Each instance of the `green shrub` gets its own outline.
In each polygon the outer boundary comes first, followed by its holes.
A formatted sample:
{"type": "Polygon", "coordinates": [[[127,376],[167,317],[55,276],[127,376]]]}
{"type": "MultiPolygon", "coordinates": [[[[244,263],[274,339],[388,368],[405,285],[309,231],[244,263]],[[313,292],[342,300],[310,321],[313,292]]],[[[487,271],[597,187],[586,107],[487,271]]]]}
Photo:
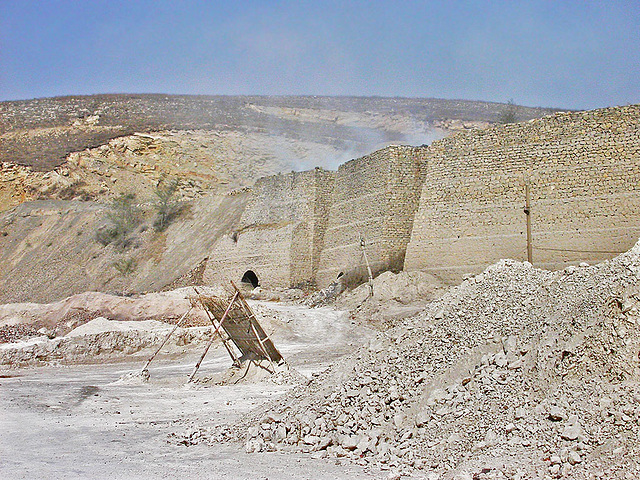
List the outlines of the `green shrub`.
{"type": "Polygon", "coordinates": [[[122,258],[118,260],[113,263],[114,268],[123,276],[127,276],[132,274],[135,270],[137,266],[137,261],[132,257],[128,258],[122,258]]]}
{"type": "Polygon", "coordinates": [[[99,228],[96,234],[96,240],[100,243],[105,246],[112,243],[123,250],[130,247],[134,243],[135,239],[131,237],[131,234],[140,223],[142,216],[140,210],[134,202],[136,196],[131,193],[123,194],[122,194],[111,201],[110,210],[107,214],[109,225],[99,228]]]}
{"type": "Polygon", "coordinates": [[[155,191],[157,200],[154,206],[156,213],[156,217],[153,224],[155,230],[161,232],[167,228],[171,222],[180,212],[180,207],[175,197],[175,195],[180,185],[180,180],[176,178],[168,181],[162,177],[155,191]]]}

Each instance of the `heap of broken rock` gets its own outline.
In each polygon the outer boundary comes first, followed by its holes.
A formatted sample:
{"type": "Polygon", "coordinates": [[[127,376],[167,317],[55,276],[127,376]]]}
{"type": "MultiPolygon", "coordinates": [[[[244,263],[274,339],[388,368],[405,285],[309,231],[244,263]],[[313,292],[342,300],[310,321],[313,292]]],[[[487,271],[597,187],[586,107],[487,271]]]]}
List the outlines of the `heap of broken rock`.
{"type": "Polygon", "coordinates": [[[404,473],[419,470],[429,478],[603,478],[639,478],[640,470],[640,242],[632,250],[597,266],[582,265],[555,272],[540,270],[527,263],[503,260],[453,289],[413,318],[401,320],[366,346],[292,391],[265,410],[251,415],[233,427],[194,432],[191,438],[214,440],[231,437],[242,438],[249,452],[277,450],[308,452],[316,456],[342,458],[404,473]]]}

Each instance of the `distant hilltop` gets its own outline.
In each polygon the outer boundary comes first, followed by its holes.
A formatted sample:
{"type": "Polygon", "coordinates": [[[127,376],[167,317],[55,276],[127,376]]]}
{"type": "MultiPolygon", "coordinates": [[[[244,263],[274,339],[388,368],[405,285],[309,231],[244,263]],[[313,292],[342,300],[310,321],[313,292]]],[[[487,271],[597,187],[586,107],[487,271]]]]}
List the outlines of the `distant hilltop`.
{"type": "MultiPolygon", "coordinates": [[[[289,151],[280,153],[288,157],[291,164],[303,162],[305,167],[320,166],[334,168],[345,159],[344,155],[360,156],[391,143],[422,144],[460,130],[485,127],[500,120],[508,105],[491,102],[420,98],[290,96],[197,96],[150,94],[105,94],[86,96],[71,96],[0,102],[0,161],[31,167],[37,170],[47,171],[63,164],[70,153],[101,146],[116,138],[141,133],[193,130],[224,133],[267,134],[272,138],[286,140],[289,151]],[[343,154],[337,159],[324,157],[315,153],[343,154]]],[[[553,113],[554,109],[513,106],[516,121],[523,121],[553,113]]]]}

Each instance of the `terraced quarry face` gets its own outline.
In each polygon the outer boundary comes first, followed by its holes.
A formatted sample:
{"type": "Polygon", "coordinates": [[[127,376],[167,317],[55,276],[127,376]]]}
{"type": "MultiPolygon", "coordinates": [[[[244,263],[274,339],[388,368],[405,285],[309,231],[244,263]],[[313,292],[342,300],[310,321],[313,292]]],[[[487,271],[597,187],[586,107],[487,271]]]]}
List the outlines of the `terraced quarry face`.
{"type": "MultiPolygon", "coordinates": [[[[424,143],[460,130],[485,127],[498,118],[504,106],[499,104],[423,99],[300,97],[198,97],[151,95],[101,95],[86,97],[67,97],[0,103],[0,212],[8,212],[0,221],[0,252],[6,276],[1,279],[5,300],[50,300],[88,289],[117,292],[159,289],[187,274],[211,254],[212,247],[222,237],[250,225],[239,225],[247,200],[224,200],[222,196],[233,190],[253,185],[257,179],[283,172],[310,170],[317,166],[332,170],[350,159],[360,157],[391,143],[424,143]],[[106,226],[111,199],[123,194],[133,194],[145,215],[131,248],[124,252],[96,243],[96,232],[106,226]],[[151,229],[157,186],[169,178],[180,181],[175,197],[185,208],[185,214],[168,231],[157,233],[151,229]],[[137,265],[134,273],[122,277],[114,267],[119,261],[137,265]],[[20,211],[11,210],[27,201],[20,211]],[[34,199],[45,203],[29,205],[34,199]]],[[[544,115],[548,110],[521,108],[518,115],[523,119],[544,115]]],[[[304,282],[310,277],[305,269],[290,276],[304,282]]],[[[317,265],[320,251],[309,252],[317,265]]],[[[329,212],[309,212],[319,218],[329,212]]]]}

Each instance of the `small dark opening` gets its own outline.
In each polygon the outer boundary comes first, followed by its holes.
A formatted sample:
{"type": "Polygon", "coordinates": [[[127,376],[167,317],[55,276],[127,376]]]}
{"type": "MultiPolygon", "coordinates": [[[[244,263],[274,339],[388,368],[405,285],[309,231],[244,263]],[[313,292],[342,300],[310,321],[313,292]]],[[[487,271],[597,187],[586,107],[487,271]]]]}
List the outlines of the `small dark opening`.
{"type": "Polygon", "coordinates": [[[251,285],[254,289],[255,288],[259,286],[259,281],[257,276],[253,271],[249,270],[244,273],[244,274],[241,280],[242,283],[246,283],[251,285]]]}
{"type": "Polygon", "coordinates": [[[339,279],[343,276],[344,276],[344,272],[340,272],[337,276],[336,278],[339,279]]]}

